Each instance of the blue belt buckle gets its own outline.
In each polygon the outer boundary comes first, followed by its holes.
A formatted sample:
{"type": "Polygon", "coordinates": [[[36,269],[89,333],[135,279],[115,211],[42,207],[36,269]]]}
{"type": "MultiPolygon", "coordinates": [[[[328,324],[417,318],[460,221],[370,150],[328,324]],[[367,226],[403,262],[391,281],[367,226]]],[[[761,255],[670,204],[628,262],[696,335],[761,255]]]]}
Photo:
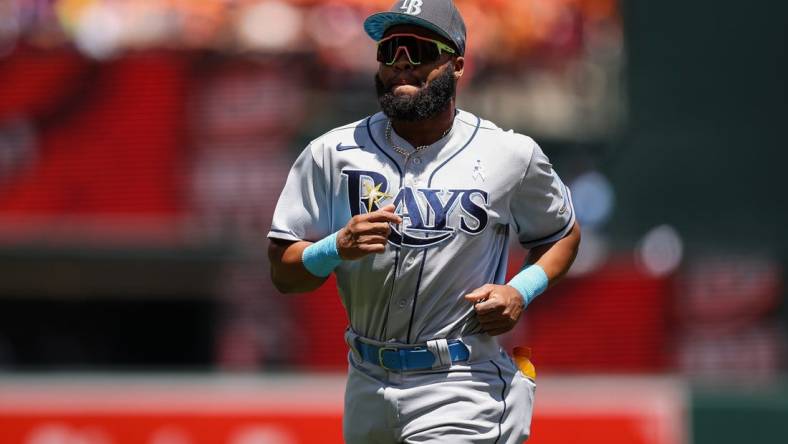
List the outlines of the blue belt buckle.
{"type": "Polygon", "coordinates": [[[386,366],[383,355],[387,351],[392,351],[397,353],[399,352],[398,348],[391,346],[384,346],[378,349],[378,357],[379,365],[384,369],[388,371],[397,370],[402,370],[400,369],[396,369],[386,366]]]}

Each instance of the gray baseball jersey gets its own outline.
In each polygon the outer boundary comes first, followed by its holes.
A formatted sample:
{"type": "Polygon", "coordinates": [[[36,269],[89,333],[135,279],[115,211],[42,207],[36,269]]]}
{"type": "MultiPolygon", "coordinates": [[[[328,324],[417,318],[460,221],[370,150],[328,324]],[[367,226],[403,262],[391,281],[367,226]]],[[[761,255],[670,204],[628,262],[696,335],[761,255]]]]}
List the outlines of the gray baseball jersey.
{"type": "MultiPolygon", "coordinates": [[[[335,270],[339,291],[353,331],[362,336],[383,342],[420,343],[437,338],[457,338],[481,331],[472,306],[462,296],[487,283],[505,284],[510,230],[514,230],[522,246],[529,248],[561,239],[571,230],[575,219],[570,194],[537,144],[530,137],[504,130],[468,112],[458,110],[451,131],[438,142],[406,159],[391,148],[385,136],[387,117],[381,113],[330,131],[311,142],[294,163],[277,205],[269,238],[316,241],[344,227],[351,217],[394,203],[404,223],[392,227],[386,252],[343,263],[335,270]]],[[[410,151],[414,148],[392,131],[393,143],[410,151]]]]}

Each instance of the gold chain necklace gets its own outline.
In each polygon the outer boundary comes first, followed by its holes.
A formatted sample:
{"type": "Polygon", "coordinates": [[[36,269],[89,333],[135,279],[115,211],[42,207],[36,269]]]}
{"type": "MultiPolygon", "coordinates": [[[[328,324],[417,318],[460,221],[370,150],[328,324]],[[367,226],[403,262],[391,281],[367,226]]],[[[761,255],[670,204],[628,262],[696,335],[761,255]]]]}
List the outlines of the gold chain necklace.
{"type": "MultiPolygon", "coordinates": [[[[407,163],[411,155],[415,154],[423,150],[432,146],[431,144],[418,146],[414,148],[413,152],[409,152],[394,143],[392,137],[392,124],[389,118],[385,131],[385,136],[388,143],[392,148],[396,152],[404,157],[406,163],[407,163]]],[[[441,136],[438,140],[443,139],[450,131],[453,128],[450,126],[441,136]]]]}

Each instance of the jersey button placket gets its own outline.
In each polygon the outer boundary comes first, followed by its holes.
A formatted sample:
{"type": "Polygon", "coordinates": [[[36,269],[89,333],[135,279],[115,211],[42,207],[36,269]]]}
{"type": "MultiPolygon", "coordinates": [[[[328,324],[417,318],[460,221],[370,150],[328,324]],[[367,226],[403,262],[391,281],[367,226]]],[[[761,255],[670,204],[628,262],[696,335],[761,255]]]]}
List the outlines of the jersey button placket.
{"type": "MultiPolygon", "coordinates": [[[[388,333],[396,333],[405,341],[410,321],[410,314],[414,300],[413,295],[416,290],[420,254],[421,250],[402,246],[400,251],[401,265],[397,277],[396,292],[391,299],[388,321],[388,333]]],[[[423,185],[418,174],[413,167],[424,162],[421,157],[415,156],[407,159],[403,165],[403,185],[412,189],[414,194],[418,194],[418,188],[423,185]]],[[[404,234],[405,229],[403,225],[402,229],[404,234]]]]}

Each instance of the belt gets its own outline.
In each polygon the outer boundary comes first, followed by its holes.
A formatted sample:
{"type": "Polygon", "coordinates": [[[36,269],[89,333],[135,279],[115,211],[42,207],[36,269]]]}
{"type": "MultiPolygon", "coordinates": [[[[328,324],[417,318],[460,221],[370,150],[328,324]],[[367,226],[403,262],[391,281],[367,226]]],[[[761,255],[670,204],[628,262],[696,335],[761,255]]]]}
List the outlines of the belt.
{"type": "MultiPolygon", "coordinates": [[[[423,370],[432,369],[437,358],[434,353],[425,346],[399,347],[393,346],[379,346],[366,343],[356,339],[355,341],[356,349],[363,360],[381,367],[387,370],[406,371],[423,370]]],[[[466,345],[457,339],[447,341],[449,354],[452,363],[469,360],[470,352],[466,345]]]]}

